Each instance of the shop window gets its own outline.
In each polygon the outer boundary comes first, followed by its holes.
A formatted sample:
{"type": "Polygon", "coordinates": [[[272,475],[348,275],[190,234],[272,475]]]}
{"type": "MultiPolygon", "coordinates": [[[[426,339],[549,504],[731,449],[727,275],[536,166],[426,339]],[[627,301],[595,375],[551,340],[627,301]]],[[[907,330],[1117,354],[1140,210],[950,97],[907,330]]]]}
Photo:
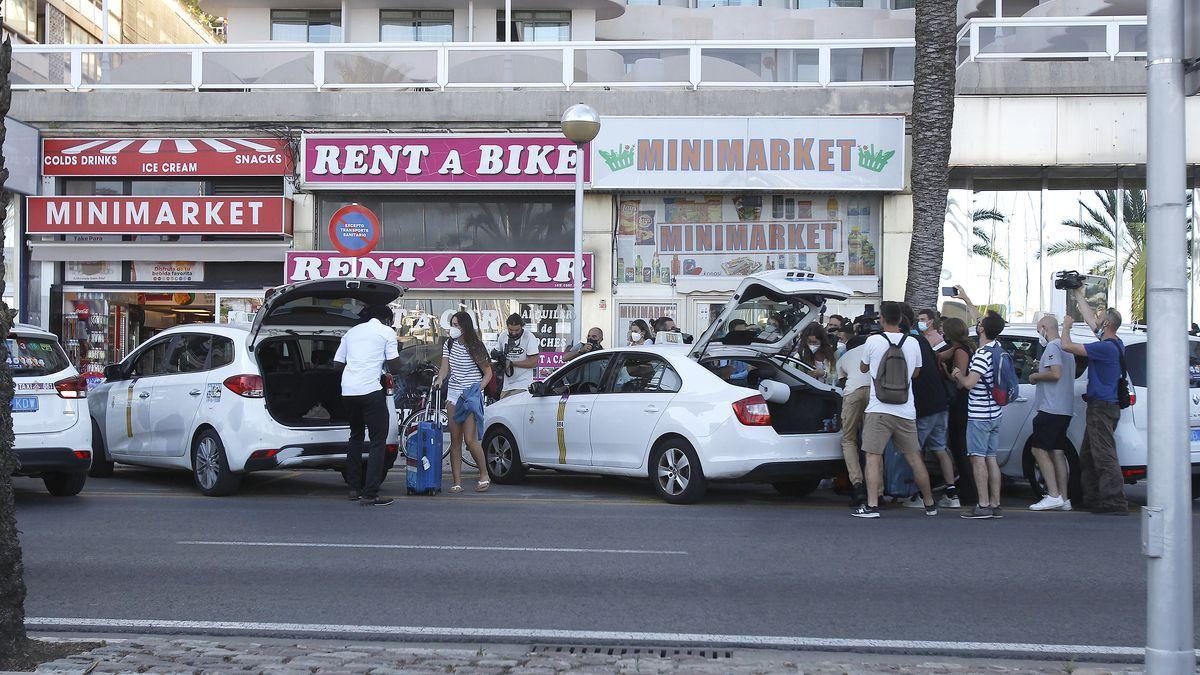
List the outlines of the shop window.
{"type": "Polygon", "coordinates": [[[175,337],[168,347],[166,358],[166,373],[170,374],[202,372],[206,370],[211,342],[210,335],[184,335],[175,337]]]}
{"type": "Polygon", "coordinates": [[[342,19],[340,10],[271,10],[271,40],[285,42],[332,43],[342,42],[342,19]]]}
{"type": "Polygon", "coordinates": [[[201,181],[154,180],[131,180],[129,194],[136,195],[175,196],[199,196],[205,194],[205,183],[201,181]]]}
{"type": "Polygon", "coordinates": [[[165,370],[168,339],[164,339],[153,343],[138,354],[129,372],[129,377],[145,377],[163,374],[165,370]]]}
{"type": "Polygon", "coordinates": [[[213,196],[278,196],[284,194],[284,184],[282,178],[273,176],[263,177],[255,177],[242,176],[238,177],[213,177],[209,183],[209,194],[213,196]]]}
{"type": "Polygon", "coordinates": [[[209,369],[216,369],[233,363],[235,354],[235,347],[233,341],[228,338],[220,336],[214,336],[209,365],[209,369]]]}
{"type": "Polygon", "coordinates": [[[453,40],[453,11],[443,10],[380,10],[380,42],[449,42],[453,40]]]}
{"type": "Polygon", "coordinates": [[[661,358],[645,355],[631,354],[623,357],[617,368],[612,389],[612,393],[678,393],[681,387],[681,380],[678,374],[661,358]]]}
{"type": "MultiPolygon", "coordinates": [[[[570,40],[571,11],[532,11],[523,10],[512,12],[511,42],[564,42],[570,40]]],[[[497,33],[498,41],[503,41],[505,18],[502,10],[497,15],[497,33]]]]}
{"type": "Polygon", "coordinates": [[[127,181],[113,180],[83,180],[69,179],[63,181],[63,194],[67,196],[120,196],[128,194],[127,189],[127,181]]]}

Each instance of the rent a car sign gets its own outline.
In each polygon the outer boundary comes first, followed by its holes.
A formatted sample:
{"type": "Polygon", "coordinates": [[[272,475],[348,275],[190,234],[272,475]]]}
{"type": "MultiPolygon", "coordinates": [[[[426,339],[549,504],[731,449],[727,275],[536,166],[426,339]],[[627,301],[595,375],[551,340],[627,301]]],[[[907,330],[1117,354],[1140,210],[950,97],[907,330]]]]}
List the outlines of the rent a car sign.
{"type": "Polygon", "coordinates": [[[61,234],[198,235],[220,234],[231,235],[291,235],[291,201],[281,196],[196,197],[28,197],[28,233],[33,234],[61,234]]]}

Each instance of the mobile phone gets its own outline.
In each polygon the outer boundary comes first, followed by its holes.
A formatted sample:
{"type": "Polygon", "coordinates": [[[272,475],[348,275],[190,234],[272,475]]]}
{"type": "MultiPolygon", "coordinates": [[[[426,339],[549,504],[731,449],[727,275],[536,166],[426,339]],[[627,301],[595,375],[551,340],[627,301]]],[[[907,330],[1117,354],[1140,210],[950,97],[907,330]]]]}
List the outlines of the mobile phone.
{"type": "Polygon", "coordinates": [[[943,296],[950,297],[957,297],[958,293],[956,287],[950,286],[943,286],[941,290],[943,296]]]}

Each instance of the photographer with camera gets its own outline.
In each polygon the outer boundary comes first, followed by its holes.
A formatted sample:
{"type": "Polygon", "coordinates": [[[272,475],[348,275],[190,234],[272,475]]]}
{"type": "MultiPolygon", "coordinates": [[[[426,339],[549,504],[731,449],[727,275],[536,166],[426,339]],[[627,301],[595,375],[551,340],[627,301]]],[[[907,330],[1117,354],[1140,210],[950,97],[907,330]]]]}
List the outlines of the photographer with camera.
{"type": "Polygon", "coordinates": [[[597,351],[602,350],[603,331],[598,327],[594,327],[589,330],[585,341],[578,343],[564,354],[564,362],[568,362],[583,355],[597,351]]]}
{"type": "Polygon", "coordinates": [[[491,356],[497,367],[504,375],[500,399],[528,390],[534,379],[534,369],[538,364],[539,346],[537,337],[525,329],[524,322],[519,314],[514,313],[506,320],[506,333],[499,337],[491,356]]]}
{"type": "Polygon", "coordinates": [[[1059,273],[1054,286],[1061,290],[1071,290],[1082,318],[1096,334],[1098,341],[1085,344],[1074,342],[1070,336],[1074,320],[1070,313],[1064,318],[1061,337],[1061,348],[1068,353],[1088,358],[1088,381],[1085,399],[1087,404],[1084,442],[1080,454],[1080,463],[1083,497],[1086,507],[1095,514],[1128,515],[1129,511],[1123,487],[1124,481],[1115,446],[1115,430],[1120,418],[1121,409],[1129,405],[1128,387],[1124,356],[1125,346],[1116,333],[1123,321],[1118,310],[1109,306],[1099,318],[1087,300],[1082,276],[1074,272],[1059,273]]]}

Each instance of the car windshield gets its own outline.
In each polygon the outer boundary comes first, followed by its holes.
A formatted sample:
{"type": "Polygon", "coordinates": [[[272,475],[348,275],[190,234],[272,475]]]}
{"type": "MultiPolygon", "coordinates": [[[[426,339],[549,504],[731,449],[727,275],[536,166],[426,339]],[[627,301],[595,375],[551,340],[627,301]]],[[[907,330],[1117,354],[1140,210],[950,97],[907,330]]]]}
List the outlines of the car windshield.
{"type": "MultiPolygon", "coordinates": [[[[1132,385],[1142,387],[1147,386],[1147,343],[1141,342],[1128,345],[1125,352],[1130,381],[1132,385]]],[[[1188,359],[1187,368],[1189,375],[1189,388],[1200,388],[1200,340],[1188,340],[1188,359]]]]}
{"type": "Polygon", "coordinates": [[[65,369],[70,365],[66,355],[55,340],[44,338],[11,337],[6,340],[8,352],[7,363],[14,376],[38,376],[56,373],[65,369]]]}
{"type": "Polygon", "coordinates": [[[813,306],[798,298],[778,296],[765,289],[759,288],[749,292],[740,300],[724,326],[719,327],[713,341],[729,345],[770,344],[778,342],[814,311],[813,306]]]}

